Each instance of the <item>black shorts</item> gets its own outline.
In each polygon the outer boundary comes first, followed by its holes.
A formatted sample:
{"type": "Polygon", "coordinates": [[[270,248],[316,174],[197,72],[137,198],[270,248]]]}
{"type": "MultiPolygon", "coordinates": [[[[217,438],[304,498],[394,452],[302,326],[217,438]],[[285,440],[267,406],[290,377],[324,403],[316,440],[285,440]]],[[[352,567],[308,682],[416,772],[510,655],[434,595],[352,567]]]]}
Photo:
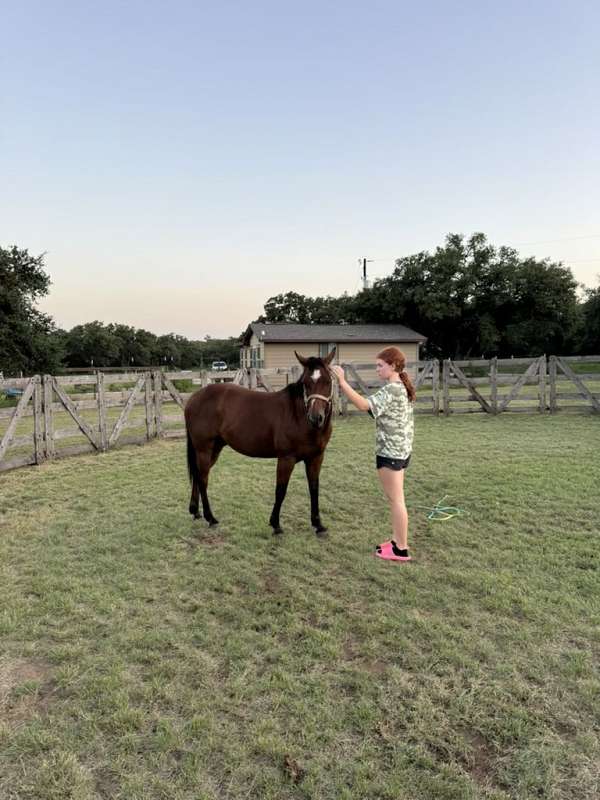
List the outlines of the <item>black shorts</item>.
{"type": "Polygon", "coordinates": [[[396,471],[404,470],[408,467],[410,460],[410,455],[405,459],[397,459],[376,455],[376,469],[386,468],[396,471]]]}

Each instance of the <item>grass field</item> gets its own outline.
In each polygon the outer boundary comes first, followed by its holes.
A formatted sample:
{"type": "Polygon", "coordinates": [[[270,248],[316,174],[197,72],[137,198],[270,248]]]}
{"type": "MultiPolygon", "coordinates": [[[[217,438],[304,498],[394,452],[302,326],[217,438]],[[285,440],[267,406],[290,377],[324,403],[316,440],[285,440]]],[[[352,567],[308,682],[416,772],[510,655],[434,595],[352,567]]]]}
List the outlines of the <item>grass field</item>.
{"type": "Polygon", "coordinates": [[[331,535],[321,542],[311,532],[304,472],[297,467],[282,513],[283,537],[272,537],[267,523],[274,491],[274,462],[246,459],[226,449],[211,476],[211,500],[220,525],[213,530],[186,514],[189,496],[183,441],[165,441],[13,471],[0,476],[0,797],[4,800],[155,800],[241,800],[245,798],[337,800],[597,799],[600,792],[600,611],[599,550],[600,420],[594,417],[480,416],[447,419],[418,417],[414,457],[406,478],[413,563],[384,563],[372,556],[372,547],[388,536],[387,516],[372,461],[372,425],[367,418],[340,420],[336,426],[322,473],[322,515],[331,535]],[[443,496],[469,513],[445,522],[428,522],[425,511],[443,496]]]}

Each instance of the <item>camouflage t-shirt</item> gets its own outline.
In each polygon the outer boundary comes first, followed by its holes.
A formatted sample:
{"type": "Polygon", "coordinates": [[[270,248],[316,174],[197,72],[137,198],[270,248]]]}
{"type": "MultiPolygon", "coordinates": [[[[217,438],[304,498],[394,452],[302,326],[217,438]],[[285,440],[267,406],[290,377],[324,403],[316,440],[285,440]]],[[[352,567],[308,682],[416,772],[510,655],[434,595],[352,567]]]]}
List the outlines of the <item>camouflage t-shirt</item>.
{"type": "Polygon", "coordinates": [[[413,407],[409,400],[405,386],[400,382],[388,383],[375,393],[367,398],[369,405],[369,411],[376,421],[376,455],[399,459],[406,459],[411,454],[414,434],[414,428],[413,407]]]}

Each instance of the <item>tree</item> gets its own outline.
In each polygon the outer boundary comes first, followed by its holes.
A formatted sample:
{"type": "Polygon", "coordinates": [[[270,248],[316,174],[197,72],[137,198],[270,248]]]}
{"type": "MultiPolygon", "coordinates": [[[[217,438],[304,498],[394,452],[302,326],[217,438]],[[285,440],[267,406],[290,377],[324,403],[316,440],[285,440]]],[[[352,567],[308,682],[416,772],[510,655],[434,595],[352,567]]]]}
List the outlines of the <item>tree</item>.
{"type": "Polygon", "coordinates": [[[577,285],[570,269],[559,263],[553,263],[548,260],[537,261],[531,257],[520,262],[515,281],[511,317],[506,323],[499,348],[507,354],[536,356],[545,353],[568,354],[574,351],[579,318],[578,302],[576,293],[577,285]]]}
{"type": "Polygon", "coordinates": [[[28,375],[40,372],[52,372],[58,367],[61,357],[61,338],[51,317],[34,308],[36,301],[48,294],[50,279],[44,269],[43,254],[37,257],[31,256],[25,248],[21,250],[14,246],[9,249],[0,248],[0,369],[7,375],[23,372],[28,375]]]}
{"type": "Polygon", "coordinates": [[[600,354],[600,286],[595,289],[590,289],[586,290],[586,299],[582,306],[582,320],[580,346],[579,349],[582,354],[595,355],[600,354]]]}
{"type": "Polygon", "coordinates": [[[202,344],[203,363],[205,367],[210,367],[212,361],[219,360],[223,360],[227,363],[229,367],[236,368],[239,364],[239,351],[240,343],[238,338],[234,337],[230,337],[226,339],[217,339],[207,336],[202,344]]]}
{"type": "Polygon", "coordinates": [[[264,306],[265,316],[261,321],[276,323],[287,323],[308,324],[312,322],[311,311],[313,302],[311,298],[290,291],[285,294],[279,294],[268,299],[264,306]]]}
{"type": "Polygon", "coordinates": [[[563,353],[572,350],[578,322],[577,284],[569,268],[549,260],[521,259],[514,249],[506,247],[494,248],[482,233],[476,233],[467,240],[462,235],[448,234],[444,247],[438,247],[434,254],[424,252],[398,259],[393,274],[376,282],[373,288],[357,294],[354,305],[354,317],[364,323],[402,323],[428,337],[425,355],[441,357],[536,355],[544,352],[563,353]]]}
{"type": "Polygon", "coordinates": [[[270,297],[264,305],[264,315],[258,318],[257,322],[309,324],[334,324],[351,321],[348,317],[352,317],[352,304],[353,298],[345,294],[337,298],[329,296],[313,298],[291,292],[270,297]]]}
{"type": "Polygon", "coordinates": [[[182,360],[181,356],[183,337],[171,333],[157,338],[155,343],[153,359],[152,363],[170,367],[181,366],[182,360]]]}
{"type": "Polygon", "coordinates": [[[110,326],[105,326],[101,321],[95,321],[73,327],[66,335],[64,363],[69,367],[84,367],[91,366],[99,368],[119,365],[121,343],[114,333],[110,326]]]}
{"type": "MultiPolygon", "coordinates": [[[[443,245],[431,253],[424,251],[398,259],[391,275],[376,281],[373,287],[351,296],[312,298],[292,292],[271,297],[265,304],[265,314],[258,321],[323,324],[347,323],[380,324],[403,324],[427,337],[423,355],[431,357],[511,356],[574,352],[577,346],[582,313],[576,294],[577,284],[569,268],[548,259],[521,258],[514,248],[492,246],[483,233],[475,233],[468,239],[458,234],[449,234],[443,245]]],[[[596,301],[594,295],[589,295],[586,327],[590,332],[586,346],[593,349],[596,301]]]]}
{"type": "Polygon", "coordinates": [[[157,363],[155,356],[157,336],[147,331],[122,324],[109,324],[106,329],[116,341],[118,348],[117,360],[114,366],[147,366],[157,363]]]}

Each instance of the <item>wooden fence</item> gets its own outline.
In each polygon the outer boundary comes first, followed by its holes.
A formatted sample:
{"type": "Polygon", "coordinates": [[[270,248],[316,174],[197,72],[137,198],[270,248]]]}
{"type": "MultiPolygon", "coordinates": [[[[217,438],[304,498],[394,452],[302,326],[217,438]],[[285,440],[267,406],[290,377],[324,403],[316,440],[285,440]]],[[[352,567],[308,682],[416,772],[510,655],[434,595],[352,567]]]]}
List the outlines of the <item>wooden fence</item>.
{"type": "MultiPolygon", "coordinates": [[[[194,391],[213,382],[230,381],[257,390],[270,391],[269,379],[265,371],[253,369],[224,372],[190,371],[169,373],[160,370],[114,374],[98,372],[92,375],[44,376],[37,375],[27,378],[0,380],[0,399],[8,394],[18,395],[13,406],[0,408],[0,472],[65,456],[93,452],[103,452],[123,444],[141,444],[155,438],[181,437],[185,434],[183,410],[186,401],[194,391]]],[[[281,373],[285,383],[299,378],[299,368],[292,367],[289,371],[270,371],[281,373]]]]}
{"type": "MultiPolygon", "coordinates": [[[[0,471],[74,454],[106,451],[122,444],[140,444],[155,438],[184,436],[183,409],[186,401],[196,389],[211,382],[228,380],[258,391],[268,391],[298,379],[301,368],[294,366],[287,370],[245,369],[227,373],[150,371],[120,374],[97,373],[93,375],[64,376],[36,375],[30,378],[0,380],[0,399],[8,392],[19,395],[14,406],[0,409],[0,471]]],[[[542,358],[457,361],[447,360],[440,365],[437,360],[413,362],[407,365],[417,388],[416,413],[448,416],[459,413],[587,413],[600,414],[600,356],[542,358]]],[[[366,395],[383,385],[373,377],[373,364],[344,364],[350,385],[366,395]]],[[[335,414],[347,415],[355,410],[339,392],[335,383],[333,401],[335,414]]]]}
{"type": "Polygon", "coordinates": [[[459,413],[486,413],[495,415],[503,413],[600,413],[600,356],[572,357],[542,356],[538,358],[524,358],[459,361],[447,360],[443,362],[442,379],[442,414],[447,415],[459,413]]]}
{"type": "MultiPolygon", "coordinates": [[[[435,360],[408,362],[406,367],[414,383],[417,393],[415,413],[439,413],[440,407],[440,375],[439,362],[435,360]]],[[[383,382],[374,377],[374,369],[373,364],[352,363],[343,365],[348,383],[357,391],[365,396],[372,393],[382,386],[383,382]]],[[[358,413],[342,394],[340,399],[341,413],[345,415],[358,413]]]]}

